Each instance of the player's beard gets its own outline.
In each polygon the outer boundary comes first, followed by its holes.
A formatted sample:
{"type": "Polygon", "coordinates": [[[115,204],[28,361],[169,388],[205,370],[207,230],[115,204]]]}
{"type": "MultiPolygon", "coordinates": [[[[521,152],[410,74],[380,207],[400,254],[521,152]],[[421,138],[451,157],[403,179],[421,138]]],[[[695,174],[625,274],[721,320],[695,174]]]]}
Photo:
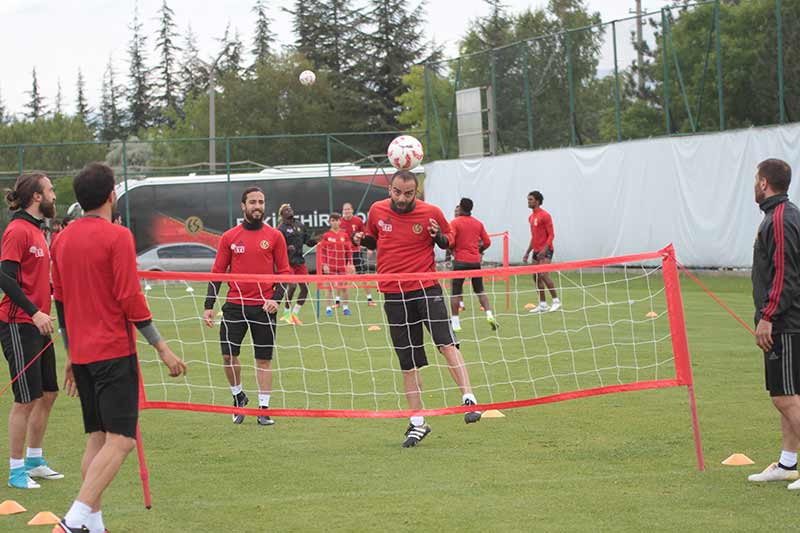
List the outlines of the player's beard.
{"type": "Polygon", "coordinates": [[[411,212],[414,208],[416,199],[414,199],[410,202],[406,204],[404,203],[399,203],[394,201],[390,199],[391,207],[394,212],[402,214],[411,212]]]}
{"type": "Polygon", "coordinates": [[[56,214],[56,210],[55,201],[49,202],[42,200],[39,207],[40,211],[44,218],[54,218],[56,214]]]}
{"type": "Polygon", "coordinates": [[[255,209],[245,211],[245,219],[250,223],[259,222],[263,222],[263,211],[257,208],[253,208],[255,209]]]}
{"type": "Polygon", "coordinates": [[[764,191],[760,189],[758,182],[756,182],[755,189],[755,199],[756,203],[760,205],[761,203],[765,198],[765,193],[764,191]]]}

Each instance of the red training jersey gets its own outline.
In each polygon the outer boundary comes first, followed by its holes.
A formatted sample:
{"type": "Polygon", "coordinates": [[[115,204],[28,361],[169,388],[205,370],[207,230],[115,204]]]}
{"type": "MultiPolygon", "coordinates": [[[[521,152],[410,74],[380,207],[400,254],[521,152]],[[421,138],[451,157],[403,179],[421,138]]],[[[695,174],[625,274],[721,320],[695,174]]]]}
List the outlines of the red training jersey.
{"type": "Polygon", "coordinates": [[[491,241],[489,236],[482,222],[474,217],[461,215],[450,222],[450,225],[453,237],[450,243],[455,261],[470,263],[480,263],[481,259],[481,255],[480,248],[486,249],[490,247],[491,241]]]}
{"type": "Polygon", "coordinates": [[[54,298],[63,303],[69,347],[69,356],[72,364],[84,364],[128,356],[136,353],[136,334],[134,322],[151,319],[151,314],[142,291],[137,273],[135,247],[132,233],[126,228],[99,217],[88,216],[77,219],[61,232],[52,247],[54,298]]]}
{"type": "MultiPolygon", "coordinates": [[[[19,264],[17,281],[23,292],[39,311],[49,314],[51,309],[50,286],[50,251],[40,225],[34,217],[24,213],[15,216],[5,229],[0,247],[0,261],[12,261],[19,264]]],[[[5,294],[0,303],[0,321],[8,323],[33,323],[32,317],[11,301],[5,294]]]]}
{"type": "Polygon", "coordinates": [[[538,207],[531,214],[528,219],[531,231],[531,239],[530,244],[531,248],[534,252],[538,252],[548,248],[553,249],[554,235],[554,231],[552,218],[550,214],[542,208],[538,207]]]}
{"type": "MultiPolygon", "coordinates": [[[[287,275],[293,273],[289,265],[286,241],[279,231],[265,224],[256,229],[247,229],[243,223],[225,232],[221,238],[212,272],[217,273],[248,274],[274,274],[287,275]]],[[[229,289],[226,302],[238,305],[261,306],[274,295],[274,283],[265,282],[228,282],[229,289]]]]}
{"type": "Polygon", "coordinates": [[[321,263],[329,266],[331,273],[337,273],[344,272],[345,266],[352,263],[352,244],[349,236],[346,230],[340,229],[337,233],[332,230],[327,231],[320,239],[321,263]]]}
{"type": "MultiPolygon", "coordinates": [[[[450,239],[450,226],[440,208],[416,199],[414,210],[409,213],[396,213],[391,208],[391,198],[375,202],[370,209],[365,234],[375,238],[378,244],[377,273],[381,274],[400,273],[416,273],[435,272],[434,242],[428,230],[430,219],[434,219],[438,224],[442,233],[450,239]]],[[[380,292],[393,293],[407,292],[435,286],[437,282],[433,280],[423,281],[406,280],[401,282],[393,281],[381,281],[378,285],[380,292]]]]}
{"type": "MultiPolygon", "coordinates": [[[[341,221],[341,229],[345,231],[350,239],[354,233],[360,232],[364,232],[365,225],[361,217],[354,215],[350,219],[342,218],[341,221]]],[[[360,251],[360,246],[353,244],[351,240],[352,251],[360,251]]]]}

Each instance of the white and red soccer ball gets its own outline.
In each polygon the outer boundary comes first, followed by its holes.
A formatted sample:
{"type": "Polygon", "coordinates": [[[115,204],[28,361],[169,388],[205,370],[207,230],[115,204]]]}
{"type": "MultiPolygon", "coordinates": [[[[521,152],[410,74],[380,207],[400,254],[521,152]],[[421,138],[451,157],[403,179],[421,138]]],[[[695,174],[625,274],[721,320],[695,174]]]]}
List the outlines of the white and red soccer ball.
{"type": "Polygon", "coordinates": [[[422,162],[424,155],[423,148],[421,142],[413,136],[407,135],[401,135],[393,140],[390,144],[387,151],[387,156],[391,164],[396,168],[400,170],[409,170],[415,168],[422,162]]]}
{"type": "Polygon", "coordinates": [[[309,70],[305,70],[299,75],[299,80],[302,85],[309,86],[315,84],[316,76],[313,71],[309,70]]]}

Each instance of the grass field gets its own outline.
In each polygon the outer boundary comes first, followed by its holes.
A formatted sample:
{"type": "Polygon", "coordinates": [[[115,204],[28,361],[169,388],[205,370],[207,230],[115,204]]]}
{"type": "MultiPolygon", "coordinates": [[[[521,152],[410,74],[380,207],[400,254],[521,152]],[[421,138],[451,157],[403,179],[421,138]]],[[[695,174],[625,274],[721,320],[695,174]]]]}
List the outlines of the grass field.
{"type": "MultiPolygon", "coordinates": [[[[135,457],[130,458],[103,500],[107,525],[111,532],[210,531],[448,531],[725,530],[796,530],[791,520],[777,518],[780,509],[791,508],[800,495],[789,493],[783,483],[756,487],[744,478],[776,459],[779,448],[778,418],[763,388],[762,360],[750,336],[691,281],[681,278],[707,471],[697,472],[686,389],[667,389],[603,396],[505,412],[506,418],[484,420],[468,428],[459,415],[429,419],[434,431],[417,449],[400,449],[405,419],[375,420],[279,419],[275,426],[264,429],[248,418],[242,426],[231,425],[229,416],[159,411],[143,411],[141,423],[150,470],[154,508],[144,510],[135,457]],[[758,463],[748,468],[720,466],[720,461],[733,452],[746,453],[758,463]]],[[[547,373],[536,365],[543,340],[555,354],[568,342],[587,342],[589,333],[580,324],[600,322],[599,309],[519,322],[518,341],[492,341],[480,322],[466,322],[464,353],[473,360],[479,346],[487,375],[477,365],[470,368],[480,399],[487,399],[490,382],[527,374],[529,366],[499,368],[491,342],[501,342],[507,361],[514,350],[523,351],[534,378],[547,373]]],[[[44,448],[52,465],[68,474],[65,480],[48,482],[37,492],[12,491],[3,486],[1,500],[15,498],[30,512],[0,519],[0,532],[33,530],[24,524],[38,511],[65,512],[79,486],[78,466],[84,442],[77,400],[58,399],[44,448]]],[[[333,407],[398,408],[393,386],[397,373],[375,371],[376,381],[359,372],[329,386],[345,393],[331,400],[333,407]]],[[[360,328],[342,328],[323,323],[316,332],[329,345],[348,346],[354,355],[365,343],[375,346],[362,352],[379,367],[392,368],[383,332],[368,338],[360,328]]],[[[577,346],[569,357],[553,356],[553,376],[573,370],[578,377],[541,379],[536,390],[538,395],[613,382],[617,375],[592,372],[573,361],[577,346]]],[[[638,330],[623,321],[617,327],[590,329],[598,369],[612,357],[601,347],[612,334],[618,347],[625,344],[624,330],[639,339],[661,339],[666,318],[661,315],[638,330]]],[[[704,281],[748,321],[751,315],[750,286],[748,277],[703,276],[704,281]]],[[[637,367],[651,367],[638,378],[670,377],[669,341],[659,341],[637,355],[637,367]]],[[[425,399],[433,407],[459,400],[435,366],[425,371],[426,387],[436,391],[425,399]]],[[[632,294],[637,318],[646,312],[648,295],[663,301],[655,289],[634,283],[609,294],[608,301],[632,294]]],[[[208,372],[208,388],[201,390],[200,363],[190,366],[201,400],[217,387],[213,402],[228,403],[219,368],[208,372]]],[[[274,400],[273,405],[325,406],[327,395],[288,395],[274,400]]],[[[278,355],[287,371],[281,386],[288,391],[298,389],[303,373],[292,373],[292,355],[278,355]]],[[[491,391],[496,399],[530,396],[533,389],[500,385],[491,391]]],[[[196,352],[201,333],[180,332],[187,352],[196,352]]],[[[380,321],[380,307],[360,311],[363,324],[380,321]]],[[[567,311],[584,307],[577,294],[563,298],[567,311]]],[[[307,369],[319,358],[310,345],[303,355],[307,369]]],[[[306,381],[307,390],[326,392],[329,383],[306,381]]],[[[0,398],[0,412],[5,418],[11,399],[9,393],[0,398]]],[[[161,388],[163,394],[180,397],[182,388],[161,388]]],[[[619,349],[622,366],[628,366],[631,355],[619,349]]],[[[634,370],[624,370],[622,380],[635,380],[634,370]]],[[[208,337],[210,361],[214,355],[213,332],[208,337]]],[[[172,311],[155,303],[156,316],[172,311]]],[[[158,386],[147,390],[150,399],[157,399],[158,386]]],[[[292,338],[281,328],[278,342],[292,338]]],[[[160,379],[148,368],[148,380],[160,379]]],[[[363,364],[352,357],[351,368],[363,364]]],[[[329,369],[339,365],[330,356],[329,369]]],[[[153,358],[145,348],[143,359],[153,358]]]]}

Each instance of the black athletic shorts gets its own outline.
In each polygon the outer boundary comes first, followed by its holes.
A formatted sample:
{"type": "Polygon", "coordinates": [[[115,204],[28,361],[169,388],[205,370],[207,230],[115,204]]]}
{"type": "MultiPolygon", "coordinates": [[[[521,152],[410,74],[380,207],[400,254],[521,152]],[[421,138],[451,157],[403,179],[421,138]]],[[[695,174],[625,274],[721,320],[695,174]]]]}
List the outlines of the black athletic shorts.
{"type": "Polygon", "coordinates": [[[390,335],[402,370],[410,370],[427,366],[428,362],[425,354],[423,332],[423,323],[431,334],[434,344],[439,347],[458,344],[452,329],[444,297],[440,285],[404,293],[384,293],[384,308],[389,325],[390,335]]]}
{"type": "Polygon", "coordinates": [[[353,250],[352,254],[352,258],[354,267],[357,274],[362,274],[367,273],[367,262],[363,250],[353,250]]]}
{"type": "Polygon", "coordinates": [[[10,376],[12,380],[19,375],[18,379],[12,385],[15,403],[29,403],[43,396],[43,392],[58,392],[58,387],[54,346],[49,337],[43,336],[35,325],[26,323],[10,323],[0,322],[0,342],[3,352],[8,363],[10,376]],[[19,373],[38,355],[40,356],[21,374],[19,373]],[[42,349],[49,344],[42,353],[42,349]]]}
{"type": "Polygon", "coordinates": [[[221,350],[223,355],[239,356],[242,342],[249,327],[254,347],[254,358],[261,360],[272,360],[275,340],[276,314],[269,314],[260,306],[247,306],[225,303],[222,308],[223,318],[220,329],[221,350]]]}
{"type": "Polygon", "coordinates": [[[85,433],[102,432],[116,434],[135,439],[139,408],[139,376],[137,356],[133,354],[128,356],[85,364],[73,364],[72,368],[80,399],[85,429],[85,433]]]}
{"type": "MultiPolygon", "coordinates": [[[[481,268],[481,263],[469,263],[457,261],[453,261],[453,271],[466,270],[477,270],[481,268]]],[[[471,280],[473,292],[477,294],[482,294],[484,290],[483,280],[482,277],[473,277],[471,280]]],[[[456,296],[462,295],[464,279],[460,278],[461,279],[453,279],[453,287],[452,294],[456,296]]]]}
{"type": "Polygon", "coordinates": [[[764,353],[765,375],[766,388],[772,396],[780,396],[800,394],[800,334],[780,333],[773,333],[773,347],[772,351],[764,353]]]}
{"type": "MultiPolygon", "coordinates": [[[[548,259],[552,259],[552,258],[554,254],[554,249],[551,247],[545,251],[545,257],[548,259]]],[[[539,251],[533,251],[533,259],[537,261],[538,253],[539,251]]]]}

